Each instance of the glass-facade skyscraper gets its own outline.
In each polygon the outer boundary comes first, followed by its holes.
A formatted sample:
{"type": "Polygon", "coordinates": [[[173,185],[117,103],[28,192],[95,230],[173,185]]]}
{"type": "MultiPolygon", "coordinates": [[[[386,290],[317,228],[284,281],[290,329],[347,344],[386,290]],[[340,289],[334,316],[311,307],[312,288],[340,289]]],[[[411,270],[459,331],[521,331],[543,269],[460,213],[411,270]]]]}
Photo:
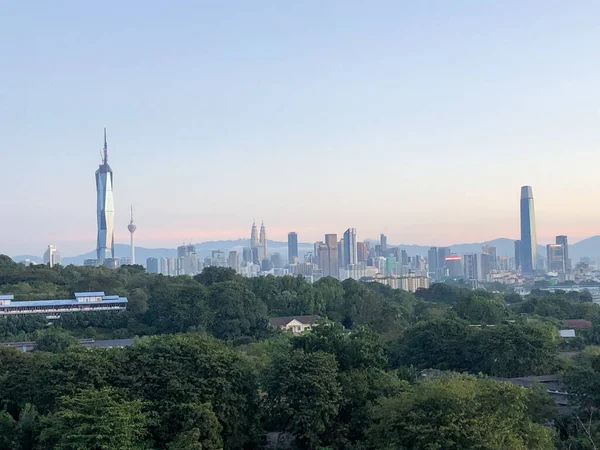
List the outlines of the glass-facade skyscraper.
{"type": "Polygon", "coordinates": [[[526,275],[532,275],[535,271],[537,242],[536,238],[535,217],[534,204],[532,187],[524,185],[521,189],[520,209],[521,229],[520,260],[522,273],[526,275]]]}
{"type": "Polygon", "coordinates": [[[288,235],[288,260],[289,264],[296,264],[298,261],[298,237],[296,232],[289,232],[288,235]]]}
{"type": "Polygon", "coordinates": [[[114,217],[113,180],[113,173],[108,163],[106,132],[104,128],[104,139],[103,160],[95,174],[97,194],[97,259],[99,264],[103,264],[107,258],[114,258],[114,217]]]}
{"type": "Polygon", "coordinates": [[[348,228],[345,232],[343,238],[343,266],[347,266],[352,264],[354,265],[358,264],[357,251],[356,228],[348,228]]]}

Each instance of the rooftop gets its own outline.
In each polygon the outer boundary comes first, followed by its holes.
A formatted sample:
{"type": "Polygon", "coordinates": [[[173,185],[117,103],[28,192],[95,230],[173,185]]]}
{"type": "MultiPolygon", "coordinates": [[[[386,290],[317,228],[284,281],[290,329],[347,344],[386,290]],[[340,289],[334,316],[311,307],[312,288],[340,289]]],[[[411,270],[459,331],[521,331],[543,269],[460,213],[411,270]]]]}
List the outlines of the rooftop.
{"type": "Polygon", "coordinates": [[[302,315],[298,316],[289,316],[270,318],[270,324],[274,326],[284,326],[288,324],[292,321],[295,320],[303,324],[311,325],[315,323],[320,317],[316,315],[302,315]]]}

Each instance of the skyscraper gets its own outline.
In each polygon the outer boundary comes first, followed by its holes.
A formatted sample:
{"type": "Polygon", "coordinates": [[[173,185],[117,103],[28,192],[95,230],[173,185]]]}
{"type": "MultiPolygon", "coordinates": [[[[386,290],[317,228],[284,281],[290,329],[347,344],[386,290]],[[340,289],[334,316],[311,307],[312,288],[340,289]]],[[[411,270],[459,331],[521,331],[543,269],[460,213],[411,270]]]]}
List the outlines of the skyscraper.
{"type": "Polygon", "coordinates": [[[560,244],[548,244],[547,247],[547,260],[548,266],[547,268],[548,272],[565,273],[564,247],[560,244]]]}
{"type": "Polygon", "coordinates": [[[338,248],[337,234],[326,234],[324,246],[319,246],[319,255],[320,267],[323,271],[323,276],[326,277],[328,276],[336,278],[339,277],[338,248]],[[325,253],[323,258],[321,253],[325,253]]]}
{"type": "Polygon", "coordinates": [[[497,247],[487,245],[482,247],[482,252],[488,255],[489,263],[489,267],[490,271],[492,270],[496,270],[497,268],[497,247]]]}
{"type": "Polygon", "coordinates": [[[113,187],[113,173],[108,163],[106,132],[104,128],[104,137],[103,160],[95,174],[96,181],[97,199],[97,259],[99,264],[103,264],[108,257],[114,258],[114,210],[113,187]]]}
{"type": "Polygon", "coordinates": [[[289,264],[294,264],[298,263],[298,238],[296,232],[289,232],[288,235],[288,260],[289,264]]]}
{"type": "Polygon", "coordinates": [[[515,268],[516,270],[520,270],[521,266],[521,242],[520,240],[516,240],[514,241],[515,259],[515,268]]]}
{"type": "Polygon", "coordinates": [[[262,222],[260,232],[260,246],[261,252],[260,250],[261,260],[268,259],[268,246],[267,242],[266,229],[264,223],[265,222],[262,222]]]}
{"type": "Polygon", "coordinates": [[[43,256],[44,265],[45,263],[51,267],[52,267],[58,264],[60,264],[61,260],[60,254],[57,250],[55,245],[49,245],[43,256]]]}
{"type": "Polygon", "coordinates": [[[386,255],[387,257],[387,236],[383,234],[381,234],[380,237],[381,255],[385,257],[386,255]]]}
{"type": "Polygon", "coordinates": [[[464,269],[464,275],[465,279],[472,280],[477,280],[479,279],[477,258],[477,254],[465,254],[464,257],[463,267],[464,269]]]}
{"type": "Polygon", "coordinates": [[[564,273],[569,273],[571,269],[568,248],[568,239],[566,235],[560,235],[555,238],[555,242],[563,247],[564,269],[564,273]]]}
{"type": "Polygon", "coordinates": [[[146,259],[146,271],[149,273],[159,274],[159,261],[157,258],[151,257],[146,259]]]}
{"type": "Polygon", "coordinates": [[[344,258],[343,265],[347,266],[351,264],[358,264],[356,233],[356,228],[350,228],[345,231],[343,238],[344,248],[343,254],[344,258]]]}
{"type": "Polygon", "coordinates": [[[521,222],[521,261],[522,273],[528,275],[533,275],[535,271],[537,242],[536,237],[535,216],[533,194],[531,186],[523,186],[521,189],[520,210],[521,222]]]}
{"type": "Polygon", "coordinates": [[[128,229],[130,233],[130,237],[131,257],[131,264],[135,264],[135,257],[134,236],[134,232],[136,231],[137,227],[134,223],[133,219],[133,215],[132,206],[131,209],[131,217],[130,222],[128,226],[128,229]]]}
{"type": "Polygon", "coordinates": [[[360,262],[365,262],[367,259],[368,253],[368,249],[366,243],[362,242],[357,242],[357,261],[360,262]]]}
{"type": "Polygon", "coordinates": [[[228,260],[227,262],[229,267],[233,269],[237,272],[239,272],[240,268],[239,263],[239,256],[237,251],[230,251],[228,256],[228,260]]]}
{"type": "Polygon", "coordinates": [[[252,226],[251,230],[250,247],[251,249],[256,248],[259,246],[259,238],[257,229],[255,221],[254,220],[252,226]]]}
{"type": "Polygon", "coordinates": [[[437,273],[438,263],[438,251],[437,247],[431,247],[428,252],[428,263],[429,267],[428,271],[435,279],[435,274],[437,273]]]}
{"type": "Polygon", "coordinates": [[[448,270],[450,277],[459,277],[463,276],[462,263],[462,259],[460,255],[456,254],[451,254],[445,258],[445,266],[448,270]]]}

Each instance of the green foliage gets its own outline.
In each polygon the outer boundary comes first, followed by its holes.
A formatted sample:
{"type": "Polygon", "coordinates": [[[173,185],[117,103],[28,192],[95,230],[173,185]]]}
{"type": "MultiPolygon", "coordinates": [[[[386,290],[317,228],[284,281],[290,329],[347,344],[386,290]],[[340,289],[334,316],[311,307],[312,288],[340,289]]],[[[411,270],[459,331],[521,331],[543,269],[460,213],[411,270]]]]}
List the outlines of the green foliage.
{"type": "Polygon", "coordinates": [[[527,415],[526,401],[527,393],[522,389],[508,383],[500,383],[485,379],[478,379],[468,376],[445,376],[439,379],[421,382],[394,397],[383,398],[373,409],[373,422],[367,432],[369,448],[381,450],[403,449],[420,450],[432,449],[457,450],[477,448],[493,450],[548,449],[553,447],[553,436],[551,430],[533,422],[527,415]]]}
{"type": "Polygon", "coordinates": [[[51,328],[38,336],[36,340],[36,345],[35,349],[38,351],[43,351],[55,353],[63,352],[70,347],[78,344],[75,338],[67,332],[59,328],[51,328]]]}
{"type": "Polygon", "coordinates": [[[502,319],[506,318],[507,314],[505,307],[504,302],[496,298],[488,299],[478,295],[470,295],[459,300],[454,309],[458,317],[462,318],[474,324],[498,324],[502,319]]]}
{"type": "Polygon", "coordinates": [[[480,372],[499,377],[512,377],[552,373],[557,368],[557,345],[556,328],[549,326],[517,323],[487,327],[473,327],[461,319],[444,318],[419,323],[407,330],[404,337],[390,346],[390,363],[392,367],[411,365],[421,369],[431,368],[443,370],[468,371],[474,373],[480,372]]]}
{"type": "Polygon", "coordinates": [[[229,281],[234,281],[239,277],[234,269],[230,268],[225,268],[212,266],[208,266],[199,274],[194,277],[195,280],[204,285],[208,287],[216,283],[221,283],[229,281]]]}
{"type": "Polygon", "coordinates": [[[81,391],[72,396],[65,396],[60,399],[60,409],[53,413],[43,418],[43,428],[40,438],[45,448],[60,450],[77,450],[86,449],[109,450],[117,449],[128,450],[140,449],[145,448],[142,444],[148,422],[148,416],[142,412],[143,404],[140,400],[127,400],[120,397],[113,389],[103,388],[99,390],[90,389],[81,391]]]}
{"type": "Polygon", "coordinates": [[[265,337],[269,331],[269,325],[266,305],[261,301],[244,285],[239,283],[229,281],[211,285],[208,294],[208,304],[214,314],[210,327],[211,333],[222,340],[232,340],[242,336],[248,336],[265,337]]]}
{"type": "Polygon", "coordinates": [[[323,322],[313,327],[312,331],[301,336],[295,337],[292,341],[294,348],[301,349],[308,353],[321,351],[335,355],[341,371],[345,371],[353,369],[362,369],[371,368],[382,369],[386,367],[387,363],[383,348],[379,340],[378,335],[363,327],[350,331],[345,331],[340,324],[323,322]]]}
{"type": "Polygon", "coordinates": [[[264,388],[266,392],[265,408],[275,430],[283,430],[292,433],[302,448],[312,449],[321,443],[326,433],[333,425],[339,410],[341,398],[341,388],[337,378],[337,363],[333,355],[322,352],[307,353],[301,350],[294,350],[275,358],[267,371],[264,382],[264,388]]]}

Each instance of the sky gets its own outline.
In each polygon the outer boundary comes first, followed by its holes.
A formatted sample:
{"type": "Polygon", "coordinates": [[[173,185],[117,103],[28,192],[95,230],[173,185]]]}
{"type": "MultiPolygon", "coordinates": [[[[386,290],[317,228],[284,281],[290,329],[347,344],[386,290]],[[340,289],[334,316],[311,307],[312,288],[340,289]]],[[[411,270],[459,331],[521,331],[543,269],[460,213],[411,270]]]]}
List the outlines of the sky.
{"type": "Polygon", "coordinates": [[[356,227],[359,240],[387,234],[390,244],[442,245],[518,236],[520,185],[533,185],[539,243],[549,243],[556,234],[568,234],[571,243],[598,233],[600,145],[600,2],[589,0],[572,4],[557,0],[484,2],[476,0],[384,1],[184,1],[18,2],[0,0],[0,157],[2,172],[0,254],[42,254],[48,244],[55,244],[65,257],[94,249],[96,236],[95,172],[100,162],[103,127],[107,127],[110,164],[115,174],[116,242],[128,242],[129,207],[134,207],[137,246],[175,247],[183,242],[248,237],[253,218],[266,224],[269,238],[285,240],[288,231],[297,231],[301,242],[309,242],[356,227]]]}

